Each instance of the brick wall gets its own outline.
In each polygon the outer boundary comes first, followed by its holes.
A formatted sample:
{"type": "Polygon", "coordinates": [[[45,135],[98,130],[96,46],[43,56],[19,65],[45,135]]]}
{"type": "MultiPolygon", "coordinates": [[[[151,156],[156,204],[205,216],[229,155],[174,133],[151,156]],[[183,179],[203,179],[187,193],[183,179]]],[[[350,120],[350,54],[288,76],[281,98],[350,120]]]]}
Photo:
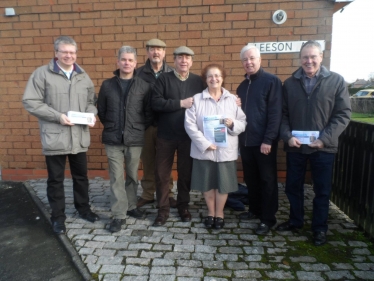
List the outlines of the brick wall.
{"type": "MultiPolygon", "coordinates": [[[[330,61],[332,22],[334,2],[325,0],[314,1],[306,0],[299,1],[291,0],[161,0],[139,1],[115,0],[1,0],[0,5],[0,12],[4,13],[4,7],[14,7],[17,15],[13,17],[0,16],[0,163],[3,179],[18,180],[46,176],[44,159],[42,155],[37,120],[23,109],[21,101],[25,85],[30,75],[36,67],[47,64],[53,56],[53,41],[60,35],[70,35],[77,41],[79,50],[77,62],[88,72],[96,87],[97,93],[103,80],[111,77],[116,65],[115,51],[124,44],[137,48],[139,56],[137,65],[142,65],[146,59],[145,42],[151,38],[157,37],[165,41],[168,46],[166,59],[168,63],[173,64],[172,51],[176,46],[186,45],[192,48],[196,54],[191,71],[199,74],[202,67],[208,63],[215,62],[222,63],[228,74],[225,83],[227,89],[234,91],[243,78],[244,73],[239,58],[239,52],[244,45],[249,42],[282,41],[293,41],[313,39],[326,40],[326,50],[324,54],[324,65],[329,67],[330,61]],[[278,26],[271,21],[273,12],[281,8],[287,12],[288,18],[284,24],[278,26]]],[[[91,131],[92,141],[88,154],[90,176],[100,175],[106,177],[108,165],[104,149],[100,141],[102,127],[99,121],[91,131]]],[[[289,54],[263,54],[262,65],[268,71],[277,75],[284,81],[299,65],[298,53],[289,54]]],[[[280,177],[284,178],[284,154],[280,152],[279,161],[280,177]]],[[[241,180],[241,166],[239,162],[238,174],[241,180]]]]}

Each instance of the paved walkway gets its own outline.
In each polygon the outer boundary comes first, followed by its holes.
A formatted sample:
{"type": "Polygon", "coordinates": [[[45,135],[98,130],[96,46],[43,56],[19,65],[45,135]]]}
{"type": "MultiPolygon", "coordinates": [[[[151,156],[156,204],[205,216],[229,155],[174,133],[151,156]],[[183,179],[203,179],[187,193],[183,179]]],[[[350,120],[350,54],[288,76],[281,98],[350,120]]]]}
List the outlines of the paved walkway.
{"type": "MultiPolygon", "coordinates": [[[[225,228],[221,230],[206,230],[202,222],[207,212],[204,200],[199,192],[191,192],[191,203],[190,209],[193,219],[188,223],[181,222],[175,209],[171,211],[167,224],[162,227],[152,227],[157,211],[155,204],[143,206],[147,215],[145,220],[128,219],[120,232],[112,234],[107,230],[111,219],[109,199],[109,181],[98,178],[90,181],[90,195],[92,209],[101,217],[101,221],[94,223],[88,223],[78,217],[73,205],[71,180],[65,180],[66,192],[67,236],[84,263],[94,280],[149,281],[176,281],[274,280],[374,280],[374,249],[372,243],[359,232],[351,220],[334,205],[330,205],[330,212],[328,237],[329,243],[320,247],[314,247],[311,242],[310,222],[313,193],[311,187],[305,187],[305,199],[307,224],[300,233],[280,232],[273,230],[266,236],[257,236],[254,232],[258,225],[258,219],[247,222],[241,221],[236,216],[240,213],[225,208],[225,228]]],[[[25,182],[34,191],[49,213],[49,208],[46,196],[46,179],[25,182]]],[[[279,224],[288,218],[288,201],[284,193],[284,188],[280,187],[280,204],[277,216],[279,224]]],[[[141,193],[140,186],[137,193],[141,193]]]]}

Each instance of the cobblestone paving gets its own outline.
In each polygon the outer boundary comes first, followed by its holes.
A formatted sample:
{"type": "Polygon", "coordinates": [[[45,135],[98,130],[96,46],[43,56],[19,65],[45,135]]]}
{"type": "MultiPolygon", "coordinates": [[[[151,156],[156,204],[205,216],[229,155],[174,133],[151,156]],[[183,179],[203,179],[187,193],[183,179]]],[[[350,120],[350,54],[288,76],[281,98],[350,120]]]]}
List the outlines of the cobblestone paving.
{"type": "MultiPolygon", "coordinates": [[[[371,242],[359,232],[353,222],[333,204],[330,205],[328,243],[320,247],[314,247],[311,242],[310,221],[310,212],[312,205],[313,192],[311,187],[305,187],[305,202],[307,224],[300,233],[278,232],[273,229],[267,236],[257,236],[254,232],[260,220],[241,221],[236,217],[240,213],[225,208],[225,226],[223,230],[208,230],[204,228],[203,219],[208,212],[203,198],[199,192],[191,191],[190,211],[193,219],[188,223],[181,222],[176,209],[172,209],[167,223],[161,227],[152,227],[157,211],[155,203],[143,207],[147,215],[145,220],[137,220],[129,217],[121,231],[113,234],[108,231],[111,218],[109,199],[109,181],[98,178],[90,181],[90,196],[92,209],[102,218],[99,222],[89,223],[79,218],[73,204],[71,179],[65,180],[67,236],[94,278],[98,280],[113,281],[219,281],[230,280],[234,281],[271,280],[374,280],[374,250],[371,242]]],[[[49,209],[46,193],[46,179],[28,181],[43,204],[49,209]]],[[[279,223],[287,220],[289,205],[282,186],[279,190],[280,203],[277,218],[279,223]]],[[[141,195],[141,186],[137,192],[141,195]]]]}

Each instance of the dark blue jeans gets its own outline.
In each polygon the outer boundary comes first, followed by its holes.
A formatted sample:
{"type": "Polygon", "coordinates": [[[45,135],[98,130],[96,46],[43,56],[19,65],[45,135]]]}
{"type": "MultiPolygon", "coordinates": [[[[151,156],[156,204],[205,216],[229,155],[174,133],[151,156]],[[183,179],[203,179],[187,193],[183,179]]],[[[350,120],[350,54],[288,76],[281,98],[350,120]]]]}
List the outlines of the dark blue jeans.
{"type": "Polygon", "coordinates": [[[87,163],[86,152],[82,153],[62,155],[46,156],[46,161],[48,173],[47,188],[47,195],[50,206],[52,210],[51,221],[65,221],[66,218],[65,213],[65,199],[64,186],[63,182],[66,163],[66,158],[70,159],[69,160],[70,169],[73,181],[73,188],[74,204],[79,214],[87,214],[90,210],[88,190],[89,184],[87,174],[87,163]]]}
{"type": "Polygon", "coordinates": [[[288,152],[286,157],[287,161],[287,167],[286,186],[285,191],[290,203],[290,223],[301,228],[304,223],[304,181],[306,172],[307,162],[309,161],[310,165],[315,196],[313,200],[313,206],[312,231],[321,231],[326,232],[328,228],[327,224],[329,208],[329,202],[331,190],[332,173],[335,154],[323,152],[315,152],[311,154],[304,154],[296,152],[288,152]]]}

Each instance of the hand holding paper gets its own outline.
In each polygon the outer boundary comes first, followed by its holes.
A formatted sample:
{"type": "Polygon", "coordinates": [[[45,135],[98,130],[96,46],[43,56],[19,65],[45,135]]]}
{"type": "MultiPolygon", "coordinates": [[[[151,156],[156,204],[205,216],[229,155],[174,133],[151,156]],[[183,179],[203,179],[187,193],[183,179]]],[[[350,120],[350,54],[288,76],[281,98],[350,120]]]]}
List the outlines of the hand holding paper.
{"type": "Polygon", "coordinates": [[[291,137],[293,138],[289,139],[288,144],[290,147],[300,147],[302,143],[295,137],[291,137]]]}
{"type": "Polygon", "coordinates": [[[74,124],[70,122],[70,119],[64,114],[63,113],[60,117],[60,124],[63,125],[70,126],[74,126],[74,124]]]}
{"type": "Polygon", "coordinates": [[[315,148],[323,148],[324,146],[323,142],[319,139],[317,139],[310,144],[309,145],[310,147],[315,148]]]}

